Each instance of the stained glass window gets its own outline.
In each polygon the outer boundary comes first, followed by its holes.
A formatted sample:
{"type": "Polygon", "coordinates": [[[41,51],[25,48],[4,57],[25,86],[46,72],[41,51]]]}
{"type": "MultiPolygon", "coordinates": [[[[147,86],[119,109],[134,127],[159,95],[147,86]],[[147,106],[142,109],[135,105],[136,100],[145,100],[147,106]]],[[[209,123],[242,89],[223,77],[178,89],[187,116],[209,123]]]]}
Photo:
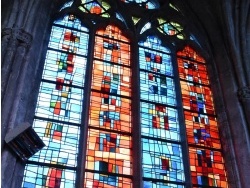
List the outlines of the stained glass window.
{"type": "Polygon", "coordinates": [[[88,48],[88,40],[89,36],[88,29],[82,25],[80,21],[74,15],[70,14],[57,21],[53,24],[43,72],[33,126],[35,130],[43,140],[46,146],[39,152],[30,158],[26,166],[24,174],[23,187],[74,187],[75,183],[76,175],[77,158],[80,130],[82,107],[82,103],[84,100],[84,86],[88,48]]]}
{"type": "Polygon", "coordinates": [[[153,180],[154,184],[147,181],[144,182],[144,187],[152,186],[156,187],[160,187],[160,183],[165,179],[166,186],[179,186],[169,184],[168,181],[179,182],[184,182],[184,176],[182,154],[180,142],[180,137],[178,115],[176,108],[176,97],[173,76],[173,67],[170,55],[170,50],[161,45],[161,41],[155,36],[149,36],[146,41],[139,42],[140,66],[140,89],[141,107],[142,153],[143,180],[153,180]]]}
{"type": "Polygon", "coordinates": [[[121,30],[114,26],[110,25],[104,30],[98,30],[95,39],[93,68],[90,99],[89,124],[88,135],[86,167],[85,186],[88,187],[132,187],[132,179],[127,177],[132,175],[132,156],[131,118],[131,79],[130,56],[130,47],[129,40],[123,36],[121,30]]]}
{"type": "Polygon", "coordinates": [[[205,186],[222,187],[227,187],[224,163],[223,160],[222,155],[217,122],[215,114],[212,93],[209,83],[208,74],[206,68],[205,60],[194,51],[191,47],[187,46],[181,51],[177,52],[178,58],[177,57],[179,72],[181,83],[180,81],[181,89],[187,135],[187,140],[189,148],[190,168],[191,170],[192,182],[195,187],[205,186]]]}
{"type": "MultiPolygon", "coordinates": [[[[118,11],[119,4],[143,7],[149,9],[159,8],[159,4],[155,1],[143,0],[123,0],[116,4],[103,0],[78,0],[66,2],[62,7],[60,13],[74,10],[76,14],[67,13],[59,19],[54,22],[51,30],[34,118],[33,127],[46,145],[43,149],[28,160],[25,169],[22,187],[29,188],[42,187],[57,188],[62,187],[69,188],[73,187],[98,188],[133,188],[138,179],[143,188],[182,188],[190,186],[195,187],[228,187],[222,153],[217,121],[213,101],[213,97],[208,74],[206,61],[190,46],[176,48],[177,40],[182,44],[195,41],[186,40],[184,32],[184,25],[161,17],[157,15],[149,21],[141,15],[126,15],[118,11]],[[137,163],[142,164],[136,175],[134,170],[137,163]],[[140,153],[141,157],[135,158],[135,153],[140,153]]],[[[177,9],[174,5],[170,4],[172,8],[177,9]]]]}

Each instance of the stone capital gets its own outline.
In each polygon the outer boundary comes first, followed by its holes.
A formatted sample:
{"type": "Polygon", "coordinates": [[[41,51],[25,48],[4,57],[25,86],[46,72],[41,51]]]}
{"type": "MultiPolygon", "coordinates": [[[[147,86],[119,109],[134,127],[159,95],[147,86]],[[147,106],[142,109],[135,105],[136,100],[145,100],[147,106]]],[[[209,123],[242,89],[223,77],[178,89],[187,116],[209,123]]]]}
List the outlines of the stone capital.
{"type": "Polygon", "coordinates": [[[238,91],[238,96],[240,101],[243,101],[250,100],[250,87],[248,86],[247,86],[240,88],[238,91]]]}
{"type": "Polygon", "coordinates": [[[31,34],[27,32],[20,28],[5,28],[3,29],[2,30],[2,37],[8,36],[9,40],[11,38],[14,40],[18,41],[19,44],[23,46],[28,47],[31,45],[32,39],[33,38],[31,34]]]}

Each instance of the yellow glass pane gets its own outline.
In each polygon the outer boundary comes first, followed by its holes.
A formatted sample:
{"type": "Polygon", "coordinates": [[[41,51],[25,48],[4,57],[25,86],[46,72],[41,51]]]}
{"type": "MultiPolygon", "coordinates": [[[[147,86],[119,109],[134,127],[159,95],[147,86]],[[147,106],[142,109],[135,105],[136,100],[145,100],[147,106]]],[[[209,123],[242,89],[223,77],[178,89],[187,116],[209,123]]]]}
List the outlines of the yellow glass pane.
{"type": "Polygon", "coordinates": [[[135,26],[138,22],[139,22],[141,18],[133,17],[132,18],[132,19],[134,23],[135,26]]]}

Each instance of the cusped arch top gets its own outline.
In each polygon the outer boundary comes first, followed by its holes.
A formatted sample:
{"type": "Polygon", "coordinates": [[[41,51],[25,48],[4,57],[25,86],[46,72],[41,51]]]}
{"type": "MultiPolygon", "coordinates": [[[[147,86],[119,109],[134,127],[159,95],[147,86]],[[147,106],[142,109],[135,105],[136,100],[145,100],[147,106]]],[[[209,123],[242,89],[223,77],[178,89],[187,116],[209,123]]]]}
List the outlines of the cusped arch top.
{"type": "Polygon", "coordinates": [[[184,49],[177,52],[177,56],[179,56],[185,58],[186,58],[197,61],[201,63],[205,63],[205,59],[196,52],[198,51],[195,51],[192,47],[188,46],[185,46],[184,49]]]}

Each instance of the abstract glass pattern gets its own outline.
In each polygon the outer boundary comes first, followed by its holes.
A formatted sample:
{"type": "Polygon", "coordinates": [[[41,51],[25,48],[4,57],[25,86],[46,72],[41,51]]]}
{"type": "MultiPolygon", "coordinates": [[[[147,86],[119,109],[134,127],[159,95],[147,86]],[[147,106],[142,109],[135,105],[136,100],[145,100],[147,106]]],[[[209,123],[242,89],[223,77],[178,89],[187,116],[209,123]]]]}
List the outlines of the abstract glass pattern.
{"type": "Polygon", "coordinates": [[[109,8],[110,10],[110,5],[104,0],[81,0],[81,4],[78,8],[82,11],[88,13],[95,14],[99,15],[103,17],[110,17],[109,13],[108,12],[109,8]]]}
{"type": "Polygon", "coordinates": [[[73,187],[75,186],[75,182],[76,176],[75,171],[67,169],[63,169],[59,168],[42,166],[38,165],[27,164],[25,168],[26,181],[25,182],[24,181],[22,186],[25,188],[49,187],[57,188],[64,187],[73,187]]]}
{"type": "Polygon", "coordinates": [[[184,181],[183,163],[182,160],[181,148],[179,144],[176,144],[164,142],[156,140],[142,138],[142,153],[143,163],[142,161],[143,167],[143,176],[146,178],[153,178],[155,181],[164,180],[182,182],[184,181]]]}
{"type": "Polygon", "coordinates": [[[184,39],[184,36],[182,32],[183,28],[179,23],[173,22],[169,22],[162,18],[158,18],[159,25],[158,28],[159,31],[168,35],[173,36],[171,35],[176,35],[178,39],[184,39]]]}
{"type": "Polygon", "coordinates": [[[188,143],[195,145],[203,146],[208,147],[219,149],[221,148],[221,144],[220,144],[218,128],[216,117],[203,114],[198,114],[200,113],[194,112],[184,111],[186,128],[188,140],[188,143]]]}
{"type": "Polygon", "coordinates": [[[102,188],[100,187],[110,188],[117,187],[132,188],[132,181],[130,178],[122,177],[118,175],[106,175],[108,174],[86,172],[85,176],[86,178],[86,183],[85,187],[87,188],[98,187],[102,188]]]}
{"type": "Polygon", "coordinates": [[[161,45],[161,41],[155,37],[151,36],[144,42],[139,42],[140,47],[139,48],[140,73],[140,81],[141,99],[149,101],[156,102],[162,104],[175,105],[176,101],[174,83],[172,76],[173,76],[173,70],[171,62],[171,58],[169,54],[169,50],[161,45]]]}
{"type": "Polygon", "coordinates": [[[190,147],[189,149],[190,161],[191,174],[192,178],[192,182],[194,186],[205,187],[209,186],[218,187],[227,187],[227,179],[226,179],[224,163],[221,152],[219,151],[204,149],[190,147]]]}
{"type": "Polygon", "coordinates": [[[184,188],[184,185],[173,184],[169,183],[156,182],[144,181],[143,184],[144,188],[184,188]]]}
{"type": "Polygon", "coordinates": [[[201,57],[191,48],[188,46],[177,53],[177,59],[179,72],[182,97],[186,129],[187,139],[189,147],[190,166],[193,186],[198,187],[205,187],[209,186],[218,187],[227,187],[225,171],[221,150],[221,144],[219,139],[219,135],[216,117],[215,118],[215,113],[211,88],[210,90],[208,75],[205,64],[205,60],[201,57]]]}
{"type": "Polygon", "coordinates": [[[162,139],[179,141],[180,139],[179,130],[179,126],[177,110],[173,108],[167,107],[163,105],[141,102],[141,125],[142,135],[162,139]]]}
{"type": "Polygon", "coordinates": [[[181,185],[184,181],[184,175],[180,137],[178,117],[177,109],[175,109],[176,101],[175,87],[173,77],[173,69],[169,50],[161,45],[161,41],[157,37],[149,36],[145,42],[139,42],[140,79],[140,98],[141,124],[142,146],[142,163],[144,187],[159,187],[163,186],[170,187],[182,187],[177,184],[178,181],[181,185]],[[177,183],[169,184],[168,181],[175,182],[177,183]],[[154,183],[150,182],[151,179],[154,183]]]}
{"type": "Polygon", "coordinates": [[[131,126],[131,79],[130,56],[130,47],[128,39],[122,35],[121,30],[114,26],[110,25],[104,30],[98,30],[95,38],[94,55],[92,77],[89,116],[89,122],[87,144],[87,152],[85,180],[85,187],[128,187],[132,187],[132,182],[131,178],[132,172],[132,155],[131,151],[132,147],[131,126]]]}
{"type": "Polygon", "coordinates": [[[25,169],[24,176],[23,187],[74,187],[77,161],[78,145],[80,130],[83,95],[87,59],[86,57],[88,49],[88,29],[84,28],[79,20],[73,15],[67,15],[62,19],[54,22],[52,29],[45,62],[41,85],[40,86],[33,127],[42,139],[46,146],[39,152],[29,159],[28,163],[25,169]]]}
{"type": "Polygon", "coordinates": [[[78,146],[79,135],[80,131],[78,126],[48,121],[43,120],[35,119],[33,126],[34,126],[36,131],[45,144],[44,149],[34,155],[30,160],[43,163],[57,164],[61,165],[66,166],[76,167],[76,165],[78,146]]]}

